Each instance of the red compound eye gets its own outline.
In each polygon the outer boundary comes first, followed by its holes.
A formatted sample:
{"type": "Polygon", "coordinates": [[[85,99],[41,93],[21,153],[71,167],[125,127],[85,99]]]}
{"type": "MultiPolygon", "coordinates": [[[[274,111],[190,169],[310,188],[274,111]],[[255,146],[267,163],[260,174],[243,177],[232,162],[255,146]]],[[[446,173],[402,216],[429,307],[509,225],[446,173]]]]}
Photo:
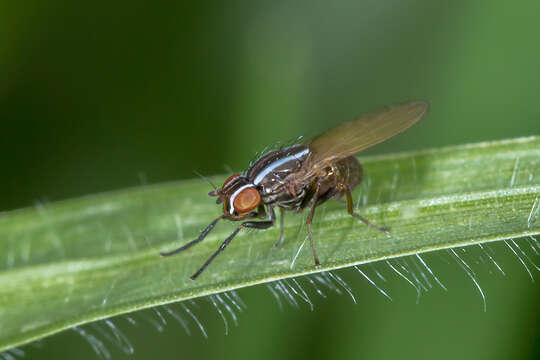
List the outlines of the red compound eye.
{"type": "Polygon", "coordinates": [[[234,200],[233,205],[237,213],[241,214],[249,212],[253,210],[258,207],[261,202],[261,198],[259,192],[256,188],[252,187],[248,187],[239,193],[234,200]]]}

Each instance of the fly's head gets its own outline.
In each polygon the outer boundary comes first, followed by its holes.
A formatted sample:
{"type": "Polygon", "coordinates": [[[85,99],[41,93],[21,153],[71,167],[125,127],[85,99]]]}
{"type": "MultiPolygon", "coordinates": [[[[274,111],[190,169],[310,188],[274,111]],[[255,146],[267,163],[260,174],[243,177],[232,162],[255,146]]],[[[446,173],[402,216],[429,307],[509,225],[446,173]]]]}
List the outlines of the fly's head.
{"type": "Polygon", "coordinates": [[[247,178],[238,174],[236,174],[231,176],[226,180],[221,188],[209,192],[209,196],[219,196],[215,203],[219,204],[223,203],[223,209],[225,217],[235,219],[242,218],[258,207],[261,203],[261,197],[259,191],[255,185],[247,178]]]}

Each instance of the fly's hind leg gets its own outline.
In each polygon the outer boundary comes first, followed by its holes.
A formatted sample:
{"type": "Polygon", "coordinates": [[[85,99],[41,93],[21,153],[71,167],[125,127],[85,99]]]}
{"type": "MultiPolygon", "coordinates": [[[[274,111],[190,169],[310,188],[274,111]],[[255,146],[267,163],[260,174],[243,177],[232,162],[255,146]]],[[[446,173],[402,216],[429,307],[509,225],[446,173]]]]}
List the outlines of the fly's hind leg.
{"type": "Polygon", "coordinates": [[[347,205],[348,213],[352,216],[358,219],[368,226],[379,231],[384,232],[388,232],[391,230],[387,227],[381,227],[374,224],[358,214],[355,213],[354,210],[352,197],[350,187],[344,184],[338,184],[337,186],[339,190],[344,191],[345,191],[346,196],[347,200],[347,205]]]}

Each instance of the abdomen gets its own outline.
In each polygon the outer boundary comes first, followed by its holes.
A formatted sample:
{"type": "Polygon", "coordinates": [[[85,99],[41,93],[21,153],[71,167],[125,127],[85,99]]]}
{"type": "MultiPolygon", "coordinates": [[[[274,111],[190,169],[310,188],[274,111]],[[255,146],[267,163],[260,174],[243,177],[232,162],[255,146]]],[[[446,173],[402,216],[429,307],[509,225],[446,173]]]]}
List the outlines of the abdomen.
{"type": "Polygon", "coordinates": [[[363,180],[363,169],[361,165],[354,155],[340,160],[335,163],[334,167],[338,170],[339,174],[336,180],[340,181],[349,186],[352,192],[363,180]]]}

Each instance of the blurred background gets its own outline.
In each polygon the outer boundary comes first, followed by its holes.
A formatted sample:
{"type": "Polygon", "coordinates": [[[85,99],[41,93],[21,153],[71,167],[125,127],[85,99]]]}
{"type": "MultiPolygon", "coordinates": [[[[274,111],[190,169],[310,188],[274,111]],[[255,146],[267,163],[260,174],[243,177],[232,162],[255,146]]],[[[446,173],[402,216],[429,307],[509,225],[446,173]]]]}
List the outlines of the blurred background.
{"type": "MultiPolygon", "coordinates": [[[[304,136],[309,137],[367,111],[413,98],[431,102],[431,114],[407,133],[367,151],[375,154],[540,134],[540,45],[539,2],[410,0],[226,2],[80,2],[50,1],[1,2],[0,7],[0,211],[127,187],[196,177],[194,170],[209,176],[244,169],[255,154],[266,146],[304,136]]],[[[449,291],[433,289],[416,303],[416,291],[404,281],[389,276],[384,287],[394,300],[390,302],[353,270],[338,272],[350,285],[359,303],[333,293],[316,301],[313,313],[307,306],[280,308],[264,285],[238,292],[248,306],[226,337],[218,312],[203,304],[196,313],[210,335],[208,340],[195,331],[188,337],[178,323],[171,323],[161,334],[149,326],[121,326],[136,349],[131,357],[113,349],[114,359],[243,358],[274,359],[278,358],[387,359],[398,357],[408,359],[540,359],[540,326],[539,287],[504,245],[492,246],[507,276],[479,265],[481,284],[487,299],[488,312],[484,314],[480,295],[463,270],[444,255],[429,259],[449,291]]],[[[89,345],[72,331],[45,340],[39,347],[24,347],[28,359],[96,359],[89,345]]],[[[379,266],[383,275],[391,275],[389,269],[379,266]]]]}

